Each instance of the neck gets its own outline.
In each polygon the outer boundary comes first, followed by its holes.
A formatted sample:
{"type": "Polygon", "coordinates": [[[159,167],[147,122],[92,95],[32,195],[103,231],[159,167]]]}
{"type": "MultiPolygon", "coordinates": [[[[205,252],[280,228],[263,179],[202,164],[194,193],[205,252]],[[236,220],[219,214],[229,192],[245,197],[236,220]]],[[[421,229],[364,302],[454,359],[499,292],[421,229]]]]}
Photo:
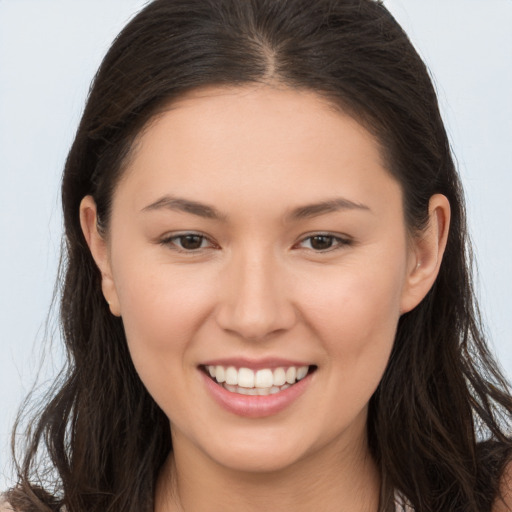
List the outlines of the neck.
{"type": "Polygon", "coordinates": [[[365,437],[356,443],[342,444],[335,450],[332,445],[300,460],[283,469],[269,472],[243,472],[220,465],[192,446],[185,446],[180,436],[173,434],[174,449],[161,472],[156,491],[155,512],[259,512],[263,510],[292,510],[296,512],[309,512],[316,509],[325,512],[376,512],[379,506],[380,476],[377,468],[369,453],[365,437]]]}

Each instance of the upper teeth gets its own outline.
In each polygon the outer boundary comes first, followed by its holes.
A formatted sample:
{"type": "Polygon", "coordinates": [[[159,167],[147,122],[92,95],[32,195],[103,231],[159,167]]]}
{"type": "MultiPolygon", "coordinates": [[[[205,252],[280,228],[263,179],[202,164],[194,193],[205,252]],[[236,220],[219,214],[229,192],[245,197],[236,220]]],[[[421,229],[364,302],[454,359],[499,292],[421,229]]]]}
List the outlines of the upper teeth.
{"type": "Polygon", "coordinates": [[[255,371],[251,369],[243,367],[238,369],[232,366],[226,367],[218,365],[216,366],[206,366],[211,377],[215,379],[218,383],[225,383],[229,385],[247,388],[270,388],[274,386],[281,386],[287,384],[294,384],[297,380],[301,380],[307,375],[309,366],[294,367],[292,366],[287,368],[281,367],[273,369],[262,369],[255,371]]]}

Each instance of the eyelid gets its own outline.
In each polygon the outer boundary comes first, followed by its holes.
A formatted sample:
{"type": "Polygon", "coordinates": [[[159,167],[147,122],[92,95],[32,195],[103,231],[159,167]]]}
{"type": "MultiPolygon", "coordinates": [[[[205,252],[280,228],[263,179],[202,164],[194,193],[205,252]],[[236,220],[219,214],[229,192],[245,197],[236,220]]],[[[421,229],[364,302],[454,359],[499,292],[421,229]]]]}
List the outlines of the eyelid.
{"type": "Polygon", "coordinates": [[[292,248],[301,248],[305,249],[314,253],[320,254],[329,252],[334,251],[351,245],[355,242],[351,237],[339,233],[325,232],[313,232],[302,235],[292,248]],[[306,241],[317,236],[322,236],[332,238],[336,242],[334,246],[324,250],[316,250],[313,248],[308,248],[300,247],[300,245],[306,241]]]}
{"type": "MultiPolygon", "coordinates": [[[[177,252],[188,254],[196,254],[209,249],[218,249],[221,247],[211,239],[211,237],[200,231],[180,231],[169,233],[159,238],[157,243],[177,252]],[[177,244],[172,241],[187,236],[197,236],[208,242],[209,247],[200,247],[196,249],[186,249],[182,248],[177,244]]],[[[320,254],[330,252],[353,244],[354,240],[350,237],[344,234],[328,232],[312,232],[302,235],[296,243],[292,247],[292,249],[305,249],[314,253],[320,254]],[[307,248],[301,247],[301,244],[315,237],[323,237],[332,238],[334,242],[333,246],[323,250],[316,250],[313,248],[307,248]]]]}
{"type": "Polygon", "coordinates": [[[177,232],[172,232],[167,234],[163,236],[158,239],[157,243],[170,249],[184,254],[197,254],[209,249],[213,248],[217,249],[220,247],[209,236],[204,233],[197,231],[181,231],[177,232]],[[210,245],[210,247],[201,247],[197,249],[188,250],[180,247],[172,241],[187,236],[197,236],[202,238],[207,241],[210,245]]]}

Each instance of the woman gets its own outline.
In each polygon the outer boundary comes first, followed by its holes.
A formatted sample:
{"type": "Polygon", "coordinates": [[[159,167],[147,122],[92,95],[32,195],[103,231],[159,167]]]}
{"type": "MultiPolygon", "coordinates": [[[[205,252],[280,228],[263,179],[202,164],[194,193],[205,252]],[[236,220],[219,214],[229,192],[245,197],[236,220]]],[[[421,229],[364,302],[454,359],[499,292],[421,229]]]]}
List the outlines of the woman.
{"type": "Polygon", "coordinates": [[[63,330],[70,357],[67,377],[34,425],[29,448],[19,468],[19,485],[6,496],[14,510],[124,511],[307,510],[393,511],[499,511],[512,509],[507,476],[512,405],[509,388],[486,349],[472,293],[462,194],[428,72],[403,32],[381,3],[370,0],[208,0],[157,0],[148,5],[121,33],[100,67],[66,165],[62,193],[66,233],[66,265],[61,306],[63,330]],[[48,463],[37,463],[36,452],[45,443],[48,463]]]}

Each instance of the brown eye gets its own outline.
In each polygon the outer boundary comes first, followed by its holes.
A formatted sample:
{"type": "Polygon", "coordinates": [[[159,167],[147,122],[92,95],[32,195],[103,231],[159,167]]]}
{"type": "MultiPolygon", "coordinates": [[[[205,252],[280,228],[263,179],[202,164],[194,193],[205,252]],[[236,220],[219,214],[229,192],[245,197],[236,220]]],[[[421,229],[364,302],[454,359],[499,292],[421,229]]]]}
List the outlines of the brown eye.
{"type": "Polygon", "coordinates": [[[187,235],[183,235],[178,237],[177,236],[175,240],[180,247],[181,248],[187,250],[195,250],[199,249],[203,247],[203,243],[206,238],[200,235],[192,234],[187,235]]]}
{"type": "Polygon", "coordinates": [[[191,252],[198,251],[209,248],[215,245],[205,236],[201,234],[192,232],[190,233],[186,233],[169,236],[161,240],[160,244],[174,250],[184,252],[191,252]]]}
{"type": "Polygon", "coordinates": [[[318,235],[310,237],[310,244],[312,249],[320,251],[329,249],[333,246],[334,240],[334,236],[322,235],[318,235]]]}
{"type": "Polygon", "coordinates": [[[320,233],[304,238],[298,245],[302,248],[317,252],[326,252],[344,247],[352,244],[352,240],[329,234],[320,233]]]}

